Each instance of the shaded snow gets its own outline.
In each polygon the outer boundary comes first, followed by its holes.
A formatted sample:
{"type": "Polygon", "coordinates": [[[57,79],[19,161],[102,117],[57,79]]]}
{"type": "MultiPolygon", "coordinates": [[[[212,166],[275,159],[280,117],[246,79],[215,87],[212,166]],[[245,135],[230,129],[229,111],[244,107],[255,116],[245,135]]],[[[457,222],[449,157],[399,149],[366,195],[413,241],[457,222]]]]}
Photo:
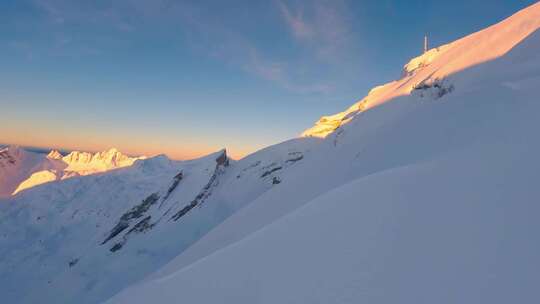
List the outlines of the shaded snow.
{"type": "Polygon", "coordinates": [[[176,302],[209,303],[478,303],[538,302],[535,285],[538,279],[540,245],[533,233],[540,228],[534,216],[539,211],[536,202],[540,194],[535,182],[540,176],[537,158],[540,147],[536,132],[540,127],[537,116],[540,111],[537,88],[540,84],[540,33],[535,31],[539,25],[540,4],[536,4],[497,25],[453,43],[424,66],[412,72],[408,79],[374,89],[372,103],[361,111],[352,111],[334,119],[347,121],[321,141],[297,166],[279,176],[284,181],[232,215],[160,270],[112,298],[108,303],[176,302]],[[414,78],[431,81],[443,78],[455,86],[455,90],[437,99],[409,93],[417,84],[414,78]],[[396,88],[406,83],[410,86],[401,93],[396,88]]]}
{"type": "Polygon", "coordinates": [[[163,156],[134,162],[131,166],[94,175],[77,177],[34,187],[0,204],[0,292],[6,302],[29,303],[98,303],[117,293],[108,303],[386,303],[487,303],[536,302],[539,244],[535,239],[538,190],[535,183],[539,179],[538,102],[540,79],[540,2],[496,25],[413,59],[405,68],[405,78],[373,89],[369,96],[342,113],[327,117],[312,134],[263,149],[239,161],[227,160],[225,150],[193,161],[173,162],[163,156]],[[451,93],[439,91],[453,85],[451,93]]]}

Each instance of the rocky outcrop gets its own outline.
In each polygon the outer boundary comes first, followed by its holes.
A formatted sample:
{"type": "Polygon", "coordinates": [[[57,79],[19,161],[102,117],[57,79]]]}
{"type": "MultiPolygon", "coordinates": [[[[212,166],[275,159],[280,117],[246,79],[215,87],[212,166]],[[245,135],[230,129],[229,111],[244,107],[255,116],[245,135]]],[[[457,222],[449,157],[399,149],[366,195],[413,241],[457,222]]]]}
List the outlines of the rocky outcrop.
{"type": "MultiPolygon", "coordinates": [[[[109,234],[104,240],[101,244],[104,244],[115,237],[130,226],[133,221],[142,217],[148,209],[158,201],[160,197],[157,193],[152,193],[139,204],[135,206],[121,216],[118,223],[112,229],[109,234]]],[[[135,225],[136,227],[139,223],[135,225]]]]}
{"type": "Polygon", "coordinates": [[[218,183],[218,176],[224,173],[225,167],[229,167],[229,160],[224,149],[216,159],[216,163],[214,171],[210,178],[208,182],[195,198],[186,206],[181,209],[172,216],[171,220],[177,221],[195,207],[202,204],[211,194],[213,189],[218,183]]]}
{"type": "MultiPolygon", "coordinates": [[[[126,243],[133,235],[149,231],[174,209],[170,207],[164,212],[159,210],[170,201],[174,207],[178,202],[171,200],[175,197],[172,195],[184,179],[184,171],[180,171],[173,178],[169,187],[164,190],[162,195],[157,192],[153,193],[145,199],[139,204],[135,206],[121,216],[118,222],[110,231],[101,244],[103,245],[114,239],[116,240],[113,246],[108,250],[115,252],[123,248],[126,243]],[[150,209],[161,199],[161,202],[158,208],[150,209]]],[[[175,222],[184,216],[195,207],[200,205],[211,195],[212,191],[219,183],[219,176],[225,172],[225,168],[229,166],[229,161],[225,149],[214,158],[215,164],[214,170],[210,176],[208,181],[192,200],[190,203],[184,206],[168,219],[175,222]]]]}
{"type": "Polygon", "coordinates": [[[59,160],[63,158],[64,156],[57,150],[51,150],[47,156],[48,159],[59,160]]]}

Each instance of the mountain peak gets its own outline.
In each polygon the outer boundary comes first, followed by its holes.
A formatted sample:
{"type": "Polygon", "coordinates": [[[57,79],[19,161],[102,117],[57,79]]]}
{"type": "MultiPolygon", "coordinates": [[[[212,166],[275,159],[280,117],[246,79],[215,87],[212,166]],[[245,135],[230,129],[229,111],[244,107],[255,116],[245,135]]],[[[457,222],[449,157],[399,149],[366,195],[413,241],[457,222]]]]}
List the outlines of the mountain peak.
{"type": "Polygon", "coordinates": [[[74,151],[61,159],[68,164],[71,169],[75,171],[86,170],[96,170],[100,171],[122,167],[129,166],[133,164],[138,159],[145,158],[143,157],[131,157],[124,154],[116,148],[111,148],[101,152],[94,153],[74,151]]]}
{"type": "Polygon", "coordinates": [[[109,154],[122,154],[117,148],[113,147],[109,149],[102,152],[102,153],[109,154]]]}
{"type": "Polygon", "coordinates": [[[53,159],[58,160],[63,158],[63,155],[57,150],[51,150],[47,156],[48,159],[53,159]]]}
{"type": "Polygon", "coordinates": [[[502,21],[487,28],[447,44],[430,50],[410,60],[404,67],[403,78],[372,89],[367,96],[354,104],[349,109],[334,115],[324,116],[316,122],[314,126],[304,131],[301,136],[308,137],[325,137],[341,126],[347,123],[359,113],[401,96],[409,95],[419,87],[428,87],[434,84],[440,86],[442,81],[452,77],[456,74],[468,69],[499,58],[506,54],[540,28],[540,1],[522,10],[502,21]]]}

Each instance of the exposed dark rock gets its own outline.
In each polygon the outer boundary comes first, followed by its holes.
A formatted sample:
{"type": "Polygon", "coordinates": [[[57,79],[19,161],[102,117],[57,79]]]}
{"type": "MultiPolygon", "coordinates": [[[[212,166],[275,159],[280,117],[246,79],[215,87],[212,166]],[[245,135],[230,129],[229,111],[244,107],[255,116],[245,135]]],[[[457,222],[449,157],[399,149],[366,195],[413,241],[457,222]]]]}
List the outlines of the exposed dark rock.
{"type": "Polygon", "coordinates": [[[424,97],[424,92],[430,92],[432,97],[436,99],[440,98],[447,94],[452,92],[454,90],[454,86],[452,84],[448,85],[444,80],[435,79],[432,83],[423,82],[417,85],[413,89],[414,91],[419,92],[420,97],[424,97]]]}
{"type": "Polygon", "coordinates": [[[127,241],[129,236],[134,233],[143,233],[149,230],[154,227],[155,224],[150,224],[151,216],[146,216],[145,218],[140,221],[132,228],[125,234],[123,236],[121,240],[116,243],[115,244],[110,250],[111,252],[115,252],[121,249],[127,241]]]}
{"type": "Polygon", "coordinates": [[[264,172],[261,176],[261,178],[263,178],[273,173],[274,172],[275,172],[282,169],[281,165],[280,167],[276,167],[264,172]]]}
{"type": "Polygon", "coordinates": [[[198,204],[198,202],[197,200],[193,200],[191,203],[180,210],[175,214],[173,216],[171,219],[175,221],[176,221],[186,214],[187,213],[198,204]]]}
{"type": "Polygon", "coordinates": [[[335,136],[334,134],[333,145],[336,146],[337,146],[339,140],[338,140],[340,137],[344,132],[343,128],[341,127],[340,127],[334,132],[335,136]]]}
{"type": "Polygon", "coordinates": [[[286,162],[296,162],[302,160],[304,156],[301,154],[299,154],[299,155],[293,158],[286,160],[286,162]]]}
{"type": "Polygon", "coordinates": [[[144,232],[150,229],[155,225],[150,223],[151,216],[148,216],[146,217],[135,225],[135,226],[126,233],[126,237],[128,234],[135,233],[139,233],[144,232]]]}
{"type": "Polygon", "coordinates": [[[277,177],[273,177],[272,182],[272,184],[277,185],[275,184],[280,184],[281,182],[281,180],[277,177]]]}
{"type": "Polygon", "coordinates": [[[129,227],[129,223],[126,221],[119,220],[121,221],[114,226],[109,235],[101,244],[102,245],[108,242],[108,241],[116,236],[129,227]]]}
{"type": "Polygon", "coordinates": [[[227,167],[229,165],[229,161],[226,154],[225,149],[222,154],[216,158],[216,165],[213,173],[208,182],[193,200],[186,206],[174,214],[171,218],[171,220],[177,221],[195,207],[201,204],[210,196],[212,192],[212,188],[217,185],[217,177],[222,173],[223,167],[227,167]]]}
{"type": "Polygon", "coordinates": [[[106,239],[101,243],[102,245],[106,243],[111,239],[115,237],[130,226],[130,221],[134,219],[140,218],[150,207],[158,201],[159,197],[158,193],[153,193],[145,199],[139,204],[133,207],[127,212],[123,214],[120,218],[118,223],[113,228],[106,239]]]}
{"type": "Polygon", "coordinates": [[[74,258],[76,259],[73,259],[68,263],[70,268],[74,266],[78,263],[79,259],[78,258],[74,258]]]}
{"type": "Polygon", "coordinates": [[[160,196],[156,193],[152,193],[151,195],[144,199],[141,203],[141,204],[135,206],[126,213],[119,219],[122,220],[128,221],[132,219],[139,218],[154,204],[156,203],[160,196]]]}
{"type": "Polygon", "coordinates": [[[111,252],[115,252],[119,250],[123,247],[123,244],[121,243],[117,243],[111,248],[110,249],[111,252]]]}
{"type": "Polygon", "coordinates": [[[173,182],[167,191],[167,192],[163,198],[162,201],[163,202],[168,199],[168,198],[170,195],[176,188],[180,182],[183,178],[183,171],[181,171],[173,178],[173,182]]]}
{"type": "Polygon", "coordinates": [[[229,164],[229,160],[226,153],[226,150],[223,150],[223,153],[218,156],[218,158],[216,158],[217,166],[221,166],[220,165],[227,167],[229,164]]]}

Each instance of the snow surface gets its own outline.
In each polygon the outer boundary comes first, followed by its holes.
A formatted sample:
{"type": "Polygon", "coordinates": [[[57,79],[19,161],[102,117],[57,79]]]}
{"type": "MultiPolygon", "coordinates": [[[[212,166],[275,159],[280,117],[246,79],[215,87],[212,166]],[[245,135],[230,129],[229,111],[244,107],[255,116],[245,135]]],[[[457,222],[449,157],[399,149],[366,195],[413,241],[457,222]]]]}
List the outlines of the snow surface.
{"type": "MultiPolygon", "coordinates": [[[[512,148],[508,142],[515,144],[514,133],[501,130],[504,134],[500,138],[483,141],[424,162],[383,171],[354,181],[322,195],[297,211],[242,240],[182,270],[128,289],[106,303],[405,303],[534,303],[539,300],[537,289],[540,267],[540,243],[535,236],[539,226],[536,216],[540,207],[532,198],[539,197],[540,191],[533,183],[508,181],[536,180],[540,177],[538,164],[531,166],[530,160],[540,152],[538,143],[531,147],[525,139],[512,148]],[[495,151],[486,158],[486,150],[495,151]]],[[[522,124],[523,129],[533,126],[522,124]]]]}
{"type": "Polygon", "coordinates": [[[402,79],[385,84],[370,91],[368,95],[345,111],[331,116],[324,116],[311,128],[303,132],[302,136],[326,137],[340,126],[350,121],[352,117],[361,112],[379,105],[400,96],[408,95],[419,85],[445,79],[454,74],[469,68],[495,59],[505,54],[534,32],[540,27],[540,3],[536,3],[495,25],[443,46],[435,48],[412,60],[404,66],[404,75],[402,79]]]}
{"type": "Polygon", "coordinates": [[[494,26],[415,58],[405,68],[403,79],[373,89],[367,97],[344,112],[328,118],[302,137],[262,149],[237,162],[228,159],[224,150],[199,159],[177,163],[162,156],[137,161],[125,168],[42,184],[0,201],[0,294],[7,303],[101,303],[196,303],[479,303],[538,302],[539,242],[535,239],[538,190],[540,144],[535,131],[539,129],[540,41],[540,2],[494,26]]]}
{"type": "Polygon", "coordinates": [[[136,161],[132,166],[93,175],[81,176],[42,185],[24,191],[0,204],[0,231],[4,232],[0,239],[0,259],[4,260],[0,272],[0,292],[7,301],[22,303],[96,303],[105,300],[123,288],[143,278],[172,259],[229,216],[265,192],[277,187],[283,173],[296,167],[320,140],[307,138],[293,140],[265,149],[238,162],[228,159],[224,150],[196,160],[177,162],[162,156],[136,161]],[[121,226],[127,214],[140,214],[127,221],[129,226],[114,235],[115,228],[121,226]],[[145,210],[139,207],[155,194],[159,198],[145,210]]]}
{"type": "Polygon", "coordinates": [[[396,87],[420,78],[427,86],[417,89],[397,92],[380,87],[374,92],[388,96],[373,100],[372,106],[348,116],[347,121],[313,148],[302,163],[282,174],[283,182],[233,214],[160,270],[112,298],[106,303],[163,303],[178,302],[201,303],[477,303],[538,303],[536,287],[538,280],[540,244],[533,235],[540,228],[534,215],[538,213],[537,199],[540,195],[536,182],[540,176],[538,128],[540,68],[539,3],[496,25],[453,43],[423,67],[411,71],[408,80],[388,85],[396,87]],[[453,89],[440,94],[444,87],[453,89]]]}
{"type": "Polygon", "coordinates": [[[43,155],[36,153],[29,152],[17,146],[7,146],[0,149],[0,198],[10,196],[17,187],[22,182],[32,174],[33,168],[43,161],[44,157],[43,155]]]}
{"type": "Polygon", "coordinates": [[[0,197],[4,197],[15,195],[24,190],[46,183],[76,176],[87,175],[105,172],[116,169],[130,166],[137,160],[146,158],[144,157],[130,157],[123,154],[115,148],[102,152],[94,153],[75,151],[71,152],[67,156],[63,156],[59,151],[53,150],[47,155],[29,151],[17,146],[9,146],[4,148],[0,149],[0,197]]]}

